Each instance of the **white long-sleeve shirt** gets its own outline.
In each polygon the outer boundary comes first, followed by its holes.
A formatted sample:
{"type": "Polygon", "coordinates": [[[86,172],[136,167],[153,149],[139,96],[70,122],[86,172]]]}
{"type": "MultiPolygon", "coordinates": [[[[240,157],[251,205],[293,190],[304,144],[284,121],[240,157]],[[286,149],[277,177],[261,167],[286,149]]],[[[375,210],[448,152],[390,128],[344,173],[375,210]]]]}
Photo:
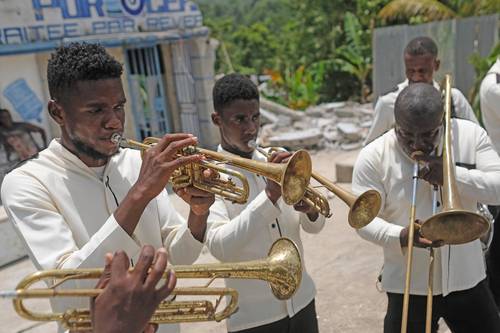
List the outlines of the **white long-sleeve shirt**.
{"type": "MultiPolygon", "coordinates": [[[[394,111],[395,102],[400,92],[408,86],[408,79],[399,84],[391,92],[379,97],[375,106],[373,123],[366,138],[365,137],[364,145],[366,145],[392,128],[395,122],[394,111]]],[[[473,110],[466,98],[457,88],[451,88],[453,106],[455,111],[454,116],[458,118],[471,120],[476,123],[478,123],[477,119],[474,114],[473,110]]],[[[435,88],[439,90],[440,88],[438,83],[434,81],[433,84],[435,88]]]]}
{"type": "Polygon", "coordinates": [[[481,84],[480,91],[480,103],[483,122],[486,129],[496,150],[500,153],[500,57],[488,71],[481,84]]]}
{"type": "MultiPolygon", "coordinates": [[[[406,252],[401,249],[399,237],[401,230],[408,225],[411,202],[413,161],[406,155],[398,144],[394,130],[391,130],[361,150],[353,171],[353,191],[359,194],[368,189],[374,189],[380,192],[382,199],[382,208],[377,218],[358,232],[361,237],[382,247],[384,255],[382,282],[384,290],[395,293],[403,293],[405,280],[406,252]]],[[[456,178],[459,194],[465,209],[475,211],[478,201],[488,204],[500,204],[500,158],[493,148],[485,131],[473,122],[459,119],[452,119],[453,139],[453,149],[456,166],[456,178]]],[[[479,240],[460,245],[447,245],[436,249],[435,253],[434,294],[446,295],[454,291],[470,289],[486,277],[481,245],[479,240]]],[[[414,253],[410,293],[417,295],[426,295],[427,291],[429,253],[427,249],[415,248],[414,253]]],[[[432,186],[423,180],[418,180],[416,219],[424,221],[432,215],[432,186]]]]}
{"type": "MultiPolygon", "coordinates": [[[[320,215],[316,221],[310,221],[306,214],[295,211],[293,207],[286,205],[280,198],[275,205],[269,200],[265,192],[266,180],[262,177],[238,168],[230,168],[242,172],[249,182],[250,193],[247,205],[233,204],[218,197],[210,209],[209,221],[211,226],[207,232],[206,243],[211,253],[222,262],[243,261],[252,260],[267,257],[269,249],[274,241],[281,237],[288,237],[297,244],[303,261],[303,248],[300,236],[300,228],[309,233],[318,233],[324,226],[325,218],[320,215]]],[[[236,289],[239,293],[239,310],[227,320],[228,330],[233,331],[246,329],[271,323],[289,316],[293,316],[311,302],[315,296],[315,289],[314,282],[305,269],[305,264],[302,260],[303,269],[302,280],[300,288],[292,298],[286,301],[279,301],[273,295],[267,282],[252,280],[226,279],[226,286],[236,289]]],[[[251,159],[262,161],[267,161],[266,157],[255,150],[251,159]]],[[[218,151],[225,152],[219,145],[218,151]]]]}
{"type": "MultiPolygon", "coordinates": [[[[167,248],[170,262],[174,264],[189,264],[195,261],[204,246],[193,237],[185,221],[174,209],[165,190],[147,205],[133,234],[129,236],[116,221],[113,213],[137,179],[141,165],[140,152],[129,149],[121,149],[119,153],[112,157],[105,167],[102,180],[75,155],[62,146],[58,140],[54,139],[49,146],[36,157],[26,162],[5,176],[1,189],[2,201],[12,224],[24,243],[37,269],[103,267],[105,253],[124,250],[135,263],[142,245],[148,244],[157,248],[163,246],[167,248]]],[[[67,309],[78,304],[88,308],[88,299],[77,303],[66,300],[52,303],[53,307],[60,309],[67,309]]],[[[174,328],[168,332],[178,331],[178,325],[168,325],[174,328]]],[[[93,287],[94,282],[87,286],[93,287]]]]}

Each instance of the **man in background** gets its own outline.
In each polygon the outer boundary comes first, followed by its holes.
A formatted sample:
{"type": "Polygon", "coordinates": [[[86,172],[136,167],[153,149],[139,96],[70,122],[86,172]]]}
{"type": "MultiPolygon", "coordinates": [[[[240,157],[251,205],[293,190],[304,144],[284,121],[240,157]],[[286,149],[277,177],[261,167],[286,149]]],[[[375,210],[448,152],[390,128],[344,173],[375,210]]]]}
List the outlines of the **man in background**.
{"type": "MultiPolygon", "coordinates": [[[[414,83],[423,83],[432,84],[436,89],[440,89],[439,84],[433,80],[435,72],[439,71],[440,63],[438,56],[438,49],[436,44],[430,37],[417,37],[410,41],[405,48],[404,53],[404,60],[406,80],[395,87],[389,92],[379,98],[375,106],[375,113],[373,122],[368,134],[364,142],[365,146],[381,135],[389,130],[393,127],[395,121],[394,116],[394,106],[396,99],[401,91],[406,87],[414,83]]],[[[478,123],[473,111],[469,103],[463,94],[457,88],[452,88],[452,117],[467,119],[472,121],[478,123]]]]}

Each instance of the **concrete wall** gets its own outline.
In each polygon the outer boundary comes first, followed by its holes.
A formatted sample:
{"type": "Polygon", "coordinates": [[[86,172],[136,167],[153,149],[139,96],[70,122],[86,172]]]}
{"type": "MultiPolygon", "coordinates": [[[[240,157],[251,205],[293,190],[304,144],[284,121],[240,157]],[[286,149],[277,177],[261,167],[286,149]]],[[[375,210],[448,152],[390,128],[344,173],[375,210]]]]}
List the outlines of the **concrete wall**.
{"type": "Polygon", "coordinates": [[[212,93],[215,78],[214,74],[215,52],[217,46],[216,42],[206,37],[200,37],[185,41],[184,39],[170,45],[171,52],[173,75],[175,85],[176,95],[180,112],[181,131],[195,134],[200,140],[201,145],[212,149],[216,147],[219,142],[219,137],[217,129],[211,122],[211,113],[213,112],[212,93]]]}
{"type": "Polygon", "coordinates": [[[212,91],[215,81],[214,65],[215,63],[217,43],[215,40],[207,38],[196,38],[190,41],[190,57],[192,68],[192,73],[194,82],[195,98],[196,107],[198,112],[198,119],[200,126],[201,141],[204,146],[211,149],[215,149],[220,142],[219,133],[215,125],[212,124],[211,115],[214,111],[213,106],[212,91]]]}
{"type": "Polygon", "coordinates": [[[404,48],[410,40],[418,36],[429,36],[437,42],[441,66],[434,78],[439,82],[447,72],[453,75],[453,85],[459,89],[467,96],[475,79],[475,71],[469,61],[470,56],[476,52],[483,56],[487,56],[498,41],[499,21],[499,15],[484,16],[442,21],[410,26],[406,25],[391,26],[375,29],[373,36],[373,92],[376,97],[384,94],[405,79],[403,56],[404,48]]]}

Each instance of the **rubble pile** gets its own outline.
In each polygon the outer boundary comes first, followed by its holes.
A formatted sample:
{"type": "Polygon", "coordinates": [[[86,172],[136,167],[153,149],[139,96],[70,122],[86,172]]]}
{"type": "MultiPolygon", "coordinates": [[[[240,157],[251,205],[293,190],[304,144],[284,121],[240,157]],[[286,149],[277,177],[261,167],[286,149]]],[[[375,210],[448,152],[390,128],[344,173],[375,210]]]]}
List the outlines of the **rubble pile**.
{"type": "Polygon", "coordinates": [[[264,146],[279,146],[294,150],[303,148],[308,149],[352,150],[360,148],[365,137],[372,123],[374,112],[371,104],[361,104],[353,102],[339,102],[327,103],[311,107],[303,111],[295,111],[265,99],[261,99],[261,121],[262,127],[259,138],[260,144],[264,146]]]}

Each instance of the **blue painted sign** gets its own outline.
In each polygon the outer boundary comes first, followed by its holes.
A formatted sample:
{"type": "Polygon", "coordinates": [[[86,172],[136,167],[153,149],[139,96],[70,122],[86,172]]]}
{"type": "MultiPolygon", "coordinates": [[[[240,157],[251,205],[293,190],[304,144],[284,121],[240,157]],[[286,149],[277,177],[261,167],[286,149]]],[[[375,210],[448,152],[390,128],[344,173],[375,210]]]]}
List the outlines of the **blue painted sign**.
{"type": "Polygon", "coordinates": [[[25,121],[35,120],[40,123],[42,122],[42,116],[43,106],[42,102],[35,93],[29,86],[25,79],[19,79],[9,84],[4,90],[3,94],[12,105],[14,109],[22,118],[25,121]]]}
{"type": "Polygon", "coordinates": [[[202,15],[197,5],[191,1],[181,0],[9,0],[0,2],[0,45],[23,44],[58,40],[83,36],[126,33],[150,31],[165,31],[175,29],[192,29],[202,26],[202,15]]]}

